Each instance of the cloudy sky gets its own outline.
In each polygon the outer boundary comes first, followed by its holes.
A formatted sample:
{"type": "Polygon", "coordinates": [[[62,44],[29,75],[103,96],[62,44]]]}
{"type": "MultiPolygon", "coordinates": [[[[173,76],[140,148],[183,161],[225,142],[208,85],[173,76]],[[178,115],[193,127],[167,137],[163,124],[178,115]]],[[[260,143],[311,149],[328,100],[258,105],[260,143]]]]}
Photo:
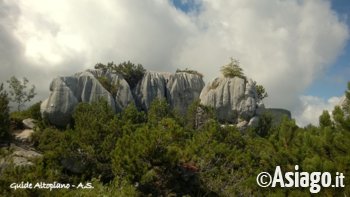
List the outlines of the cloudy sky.
{"type": "Polygon", "coordinates": [[[344,92],[350,73],[349,19],[350,2],[342,0],[313,0],[188,0],[73,0],[0,0],[0,81],[6,81],[10,76],[27,77],[37,88],[38,94],[37,99],[41,100],[48,96],[50,82],[53,77],[72,74],[91,67],[98,62],[106,63],[110,61],[119,62],[130,60],[136,63],[142,63],[147,70],[174,72],[178,68],[192,68],[204,74],[207,82],[220,75],[220,67],[230,61],[230,56],[239,59],[246,75],[266,87],[270,97],[265,101],[267,107],[279,107],[289,109],[300,125],[311,123],[316,124],[319,116],[323,109],[332,109],[344,92]]]}

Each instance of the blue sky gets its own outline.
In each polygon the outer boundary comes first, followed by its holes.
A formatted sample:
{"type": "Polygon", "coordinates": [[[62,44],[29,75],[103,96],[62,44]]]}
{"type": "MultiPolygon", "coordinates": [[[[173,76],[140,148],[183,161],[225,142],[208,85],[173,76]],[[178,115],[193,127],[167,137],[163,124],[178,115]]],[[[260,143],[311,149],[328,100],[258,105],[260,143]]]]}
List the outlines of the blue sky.
{"type": "MultiPolygon", "coordinates": [[[[306,91],[305,94],[308,94],[321,97],[325,99],[334,96],[340,96],[344,94],[344,92],[347,88],[347,82],[350,81],[350,42],[348,41],[345,48],[343,52],[331,66],[327,69],[325,73],[315,81],[313,83],[306,91]]],[[[346,21],[349,28],[350,26],[350,1],[346,0],[331,0],[332,9],[340,15],[342,20],[346,21]]]]}

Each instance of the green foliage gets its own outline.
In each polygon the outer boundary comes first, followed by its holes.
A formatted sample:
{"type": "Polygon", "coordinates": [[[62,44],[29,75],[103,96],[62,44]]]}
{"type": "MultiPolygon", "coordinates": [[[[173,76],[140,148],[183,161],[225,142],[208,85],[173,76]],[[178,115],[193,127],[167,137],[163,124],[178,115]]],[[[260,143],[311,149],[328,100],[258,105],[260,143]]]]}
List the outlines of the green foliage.
{"type": "MultiPolygon", "coordinates": [[[[284,118],[280,124],[272,125],[270,114],[261,115],[258,127],[244,133],[232,126],[222,127],[209,108],[202,108],[198,100],[192,104],[185,119],[185,123],[180,121],[164,100],[155,100],[147,114],[138,111],[132,103],[120,114],[114,115],[106,101],[101,100],[94,103],[82,103],[77,106],[74,115],[74,128],[63,130],[52,128],[43,128],[34,133],[35,146],[45,156],[34,161],[35,165],[21,168],[9,167],[1,170],[0,183],[0,196],[7,196],[180,196],[310,196],[309,188],[260,188],[256,182],[256,176],[262,171],[273,173],[276,166],[281,166],[283,172],[294,171],[294,165],[300,165],[300,171],[319,172],[327,171],[331,173],[342,172],[347,176],[350,172],[350,121],[347,116],[349,110],[336,107],[331,116],[325,111],[320,117],[320,127],[310,126],[300,129],[292,119],[284,118]],[[48,182],[56,181],[73,184],[81,182],[91,182],[95,189],[89,190],[76,189],[48,191],[44,190],[12,190],[7,187],[12,182],[19,182],[23,180],[33,182],[43,181],[48,182]],[[196,126],[198,108],[207,116],[200,127],[196,126]]],[[[350,192],[350,179],[345,178],[345,188],[323,188],[318,196],[348,196],[350,192]]],[[[8,155],[9,151],[0,150],[0,158],[8,155]]]]}
{"type": "Polygon", "coordinates": [[[155,125],[162,119],[168,117],[173,117],[173,115],[172,113],[169,105],[165,99],[155,99],[151,104],[147,114],[148,118],[148,123],[151,125],[155,125]]]}
{"type": "Polygon", "coordinates": [[[103,77],[97,77],[97,79],[106,90],[115,98],[117,95],[117,94],[121,87],[120,82],[118,79],[117,83],[114,83],[106,77],[102,76],[103,77]]]}
{"type": "Polygon", "coordinates": [[[30,101],[36,95],[35,91],[35,87],[34,85],[29,89],[27,91],[27,83],[29,82],[28,79],[25,78],[24,77],[22,82],[15,77],[13,75],[7,82],[9,85],[10,92],[9,90],[10,96],[10,100],[16,103],[17,105],[17,110],[20,111],[22,107],[23,107],[25,103],[30,101]]]}
{"type": "Polygon", "coordinates": [[[128,62],[124,62],[117,65],[112,62],[108,63],[106,65],[99,63],[95,65],[95,69],[101,69],[106,71],[108,70],[115,73],[122,75],[123,77],[128,83],[131,89],[133,89],[142,78],[144,75],[146,71],[141,64],[139,64],[135,65],[129,61],[128,62]]]}
{"type": "Polygon", "coordinates": [[[224,66],[222,66],[221,71],[224,76],[224,77],[231,78],[238,77],[246,80],[246,77],[244,75],[243,70],[240,66],[240,62],[236,59],[231,58],[231,62],[228,64],[224,66]]]}
{"type": "Polygon", "coordinates": [[[0,84],[0,139],[2,139],[8,137],[10,121],[9,116],[9,105],[8,107],[9,101],[8,96],[6,91],[4,89],[3,84],[0,84]]]}
{"type": "Polygon", "coordinates": [[[41,101],[34,104],[25,110],[21,111],[15,111],[11,113],[10,114],[10,119],[16,126],[17,127],[21,127],[23,119],[31,118],[39,122],[42,120],[40,109],[41,101]]]}
{"type": "Polygon", "coordinates": [[[263,137],[267,136],[272,127],[272,115],[269,113],[266,112],[260,116],[259,119],[258,125],[255,129],[255,131],[259,136],[263,137]]]}
{"type": "Polygon", "coordinates": [[[256,89],[258,98],[261,102],[264,98],[268,97],[268,95],[265,89],[262,85],[256,85],[256,89]]]}
{"type": "Polygon", "coordinates": [[[187,68],[182,70],[181,69],[177,69],[176,72],[177,73],[187,73],[197,75],[202,78],[203,78],[203,74],[202,74],[195,70],[192,70],[187,68]]]}
{"type": "Polygon", "coordinates": [[[327,127],[331,127],[332,125],[331,116],[330,116],[328,111],[326,110],[324,110],[322,114],[319,118],[319,124],[321,128],[327,127]]]}
{"type": "Polygon", "coordinates": [[[97,102],[89,104],[87,103],[81,103],[77,106],[73,115],[74,121],[74,130],[72,133],[72,140],[73,144],[69,147],[74,155],[67,155],[68,160],[71,158],[81,158],[84,162],[85,168],[90,170],[89,171],[88,175],[97,177],[98,175],[102,176],[102,181],[111,180],[112,178],[110,162],[111,163],[110,151],[114,149],[115,144],[117,137],[121,135],[121,132],[118,128],[118,120],[111,109],[107,101],[101,99],[97,102]]]}

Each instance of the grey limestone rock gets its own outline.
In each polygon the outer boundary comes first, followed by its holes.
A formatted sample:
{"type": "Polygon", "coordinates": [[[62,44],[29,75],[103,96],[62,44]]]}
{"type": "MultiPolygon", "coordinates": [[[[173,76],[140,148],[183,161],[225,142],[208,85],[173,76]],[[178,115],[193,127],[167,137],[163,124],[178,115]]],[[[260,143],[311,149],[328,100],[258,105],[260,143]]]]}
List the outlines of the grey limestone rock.
{"type": "Polygon", "coordinates": [[[201,76],[184,72],[172,74],[171,73],[147,72],[141,81],[137,86],[134,91],[135,98],[137,105],[140,109],[147,110],[149,109],[150,105],[154,99],[165,99],[169,104],[172,108],[179,110],[180,113],[184,114],[187,110],[188,106],[194,101],[199,98],[200,93],[204,86],[204,82],[201,76]]]}
{"type": "Polygon", "coordinates": [[[201,76],[195,74],[191,74],[182,72],[181,73],[177,73],[173,75],[171,75],[167,83],[167,99],[169,104],[174,108],[179,110],[179,112],[183,114],[186,113],[187,109],[192,103],[194,101],[199,98],[199,96],[205,84],[201,76]]]}
{"type": "Polygon", "coordinates": [[[122,76],[107,71],[99,70],[88,70],[71,76],[63,77],[59,77],[53,80],[50,86],[51,95],[41,105],[41,113],[48,118],[49,122],[57,126],[64,127],[69,124],[76,106],[81,102],[86,102],[90,103],[96,101],[101,97],[107,100],[114,112],[119,112],[126,108],[131,103],[135,103],[139,109],[148,110],[151,104],[154,99],[164,99],[169,103],[171,107],[176,108],[182,113],[186,112],[189,105],[199,97],[200,93],[204,86],[204,82],[201,76],[185,72],[173,74],[169,73],[153,72],[146,72],[142,79],[132,91],[129,85],[122,76]],[[118,88],[116,92],[106,89],[100,81],[102,79],[118,88]]]}
{"type": "Polygon", "coordinates": [[[217,110],[217,118],[221,121],[232,123],[237,123],[238,118],[241,118],[247,120],[254,116],[257,105],[257,96],[255,87],[255,83],[251,80],[245,81],[247,80],[237,77],[232,78],[217,78],[215,79],[204,87],[200,95],[201,104],[206,106],[210,106],[217,110]]]}
{"type": "Polygon", "coordinates": [[[168,80],[169,73],[150,72],[146,72],[144,76],[140,82],[138,84],[135,89],[134,93],[136,102],[138,107],[144,110],[145,110],[149,109],[151,102],[155,99],[165,99],[166,97],[166,79],[168,80]]]}
{"type": "Polygon", "coordinates": [[[50,92],[49,98],[44,101],[41,105],[41,113],[48,118],[48,119],[52,124],[63,127],[70,123],[73,111],[79,102],[88,102],[90,103],[96,101],[102,97],[108,102],[114,111],[120,111],[126,107],[128,103],[134,102],[129,85],[127,83],[121,76],[100,70],[89,70],[76,74],[75,75],[66,77],[59,77],[53,80],[50,86],[50,92]],[[115,96],[108,92],[99,81],[97,77],[105,77],[113,84],[118,84],[118,90],[115,96]]]}

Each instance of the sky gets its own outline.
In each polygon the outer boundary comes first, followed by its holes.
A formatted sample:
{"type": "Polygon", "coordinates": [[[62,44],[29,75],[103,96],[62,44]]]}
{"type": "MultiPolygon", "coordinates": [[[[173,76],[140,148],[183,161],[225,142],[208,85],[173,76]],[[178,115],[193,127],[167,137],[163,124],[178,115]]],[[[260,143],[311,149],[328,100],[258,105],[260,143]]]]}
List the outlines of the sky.
{"type": "Polygon", "coordinates": [[[54,77],[70,75],[92,67],[99,62],[106,63],[112,61],[117,63],[129,60],[135,63],[141,63],[148,70],[173,72],[178,68],[192,68],[204,74],[206,83],[220,76],[220,67],[228,63],[231,57],[238,59],[246,75],[265,87],[269,95],[265,102],[266,107],[284,108],[290,110],[299,125],[317,124],[319,116],[324,109],[331,111],[344,93],[350,74],[349,14],[350,10],[350,2],[343,0],[234,0],[230,1],[222,0],[104,0],[97,1],[88,0],[0,0],[0,81],[5,82],[10,76],[27,77],[31,83],[35,84],[38,94],[35,100],[42,100],[49,96],[49,84],[54,77]]]}

